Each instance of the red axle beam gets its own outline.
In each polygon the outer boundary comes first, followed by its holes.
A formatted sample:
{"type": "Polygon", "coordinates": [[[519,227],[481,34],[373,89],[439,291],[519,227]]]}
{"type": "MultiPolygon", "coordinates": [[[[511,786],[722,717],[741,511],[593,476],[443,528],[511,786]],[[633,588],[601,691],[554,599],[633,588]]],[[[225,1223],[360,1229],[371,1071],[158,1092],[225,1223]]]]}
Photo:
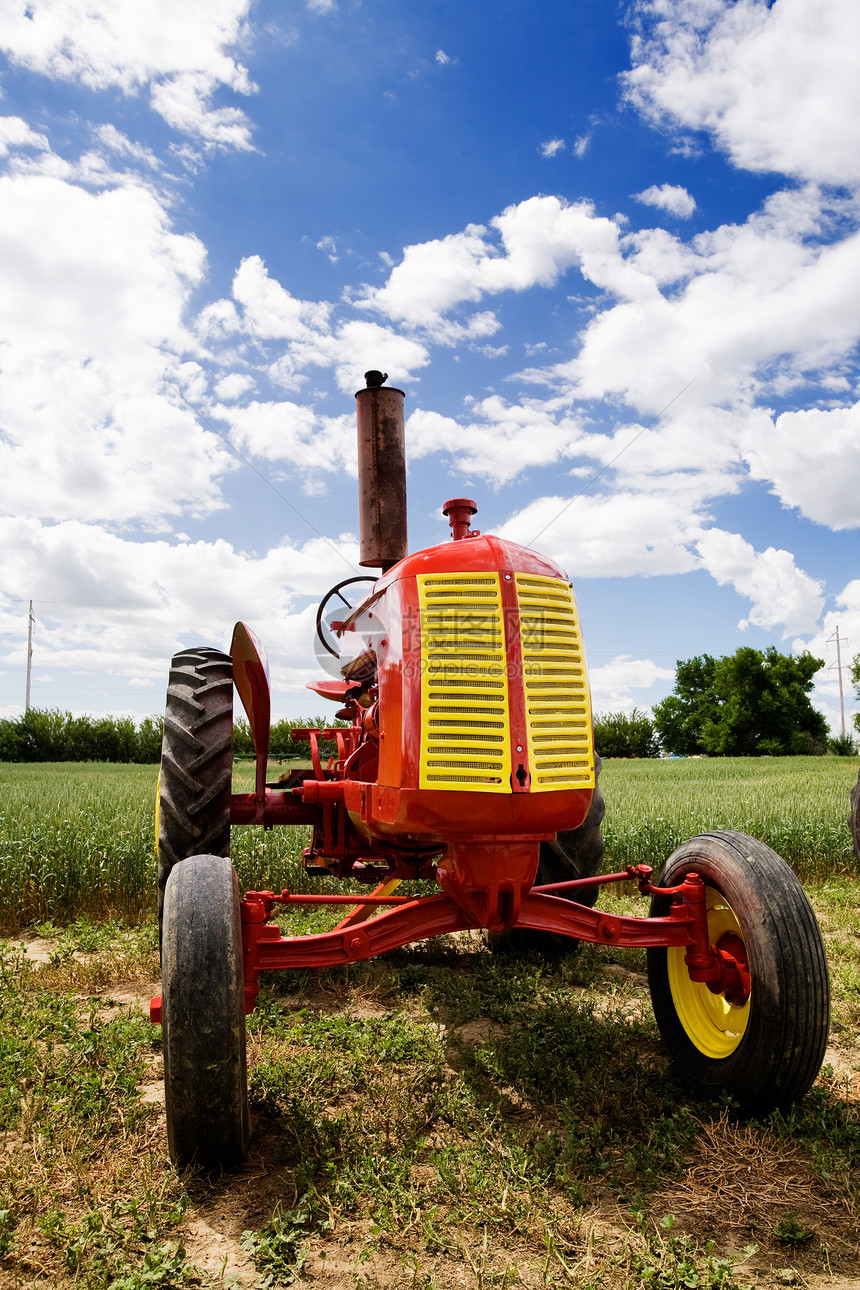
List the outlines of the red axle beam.
{"type": "MultiPolygon", "coordinates": [[[[259,974],[266,971],[333,966],[374,957],[420,939],[476,928],[478,924],[444,894],[410,900],[362,923],[311,936],[282,938],[278,926],[265,922],[266,908],[261,898],[242,901],[246,1011],[253,1011],[259,988],[259,974]]],[[[528,892],[523,897],[516,927],[555,932],[584,941],[628,947],[693,945],[692,916],[683,904],[676,906],[667,918],[643,918],[609,915],[551,895],[528,892]]]]}

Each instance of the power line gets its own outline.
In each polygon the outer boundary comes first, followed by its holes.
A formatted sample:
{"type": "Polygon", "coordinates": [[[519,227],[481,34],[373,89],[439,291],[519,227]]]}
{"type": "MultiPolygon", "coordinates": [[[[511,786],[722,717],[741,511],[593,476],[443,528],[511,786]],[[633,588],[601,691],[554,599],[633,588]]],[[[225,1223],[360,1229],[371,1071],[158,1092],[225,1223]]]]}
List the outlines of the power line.
{"type": "Polygon", "coordinates": [[[35,622],[33,610],[33,602],[31,598],[29,602],[28,623],[28,645],[27,658],[25,711],[29,711],[30,707],[31,675],[33,648],[33,630],[35,622]]]}
{"type": "Polygon", "coordinates": [[[541,530],[532,537],[527,545],[531,547],[570,507],[577,500],[637,441],[639,437],[655,424],[659,419],[690,387],[698,378],[701,373],[697,373],[655,416],[634,435],[632,439],[619,450],[565,505],[541,530]]]}
{"type": "Polygon", "coordinates": [[[196,409],[177,386],[170,382],[165,382],[191,410],[193,415],[223,442],[228,449],[245,465],[256,474],[261,481],[282,501],[320,538],[337,554],[352,571],[356,571],[356,567],[343,554],[260,470],[233,445],[230,441],[203,413],[196,409]]]}

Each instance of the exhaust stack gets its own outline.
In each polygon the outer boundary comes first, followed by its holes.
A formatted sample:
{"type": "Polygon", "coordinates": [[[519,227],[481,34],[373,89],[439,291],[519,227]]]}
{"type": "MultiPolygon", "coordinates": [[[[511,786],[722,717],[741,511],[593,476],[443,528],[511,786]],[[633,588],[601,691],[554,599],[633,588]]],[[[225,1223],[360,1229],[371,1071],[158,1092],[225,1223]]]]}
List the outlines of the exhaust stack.
{"type": "Polygon", "coordinates": [[[377,370],[365,373],[366,388],[356,392],[358,441],[360,566],[381,568],[384,572],[408,554],[406,498],[404,391],[382,385],[388,375],[377,370]]]}

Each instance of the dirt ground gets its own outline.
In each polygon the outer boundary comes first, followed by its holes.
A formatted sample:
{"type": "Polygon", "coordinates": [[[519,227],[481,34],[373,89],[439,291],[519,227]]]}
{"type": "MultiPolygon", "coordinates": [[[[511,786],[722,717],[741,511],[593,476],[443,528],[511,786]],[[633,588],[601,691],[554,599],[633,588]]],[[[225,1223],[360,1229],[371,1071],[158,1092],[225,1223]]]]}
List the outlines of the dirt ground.
{"type": "MultiPolygon", "coordinates": [[[[653,1216],[674,1215],[673,1237],[693,1237],[701,1248],[712,1241],[714,1257],[736,1259],[735,1283],[756,1286],[804,1286],[814,1290],[860,1290],[860,1228],[844,1202],[835,1200],[800,1147],[752,1125],[738,1124],[725,1115],[700,1124],[700,1134],[679,1178],[649,1199],[653,1216]],[[774,1239],[774,1226],[788,1211],[815,1236],[807,1245],[786,1246],[774,1239]],[[759,1248],[751,1255],[743,1253],[752,1244],[759,1248]]],[[[613,1284],[598,1275],[608,1256],[641,1239],[631,1224],[631,1213],[604,1202],[585,1210],[575,1226],[559,1233],[554,1278],[546,1282],[546,1258],[528,1247],[499,1249],[476,1246],[460,1234],[460,1251],[411,1257],[407,1242],[390,1243],[378,1232],[368,1256],[369,1223],[357,1222],[312,1244],[300,1280],[326,1290],[351,1286],[451,1290],[461,1287],[613,1284]],[[517,1277],[506,1281],[504,1270],[516,1266],[517,1277]]],[[[244,1167],[196,1191],[182,1232],[188,1261],[226,1285],[251,1290],[260,1284],[260,1275],[239,1244],[244,1231],[263,1228],[284,1196],[282,1150],[277,1136],[258,1124],[244,1167]]],[[[452,1074],[462,1066],[464,1050],[502,1037],[490,1019],[480,1019],[447,1031],[447,1058],[452,1074]]],[[[826,1057],[840,1098],[860,1102],[860,1055],[831,1046],[826,1057]]],[[[124,1009],[148,1011],[150,996],[160,993],[160,982],[154,981],[105,990],[103,1016],[124,1009]]],[[[633,1011],[647,1006],[646,978],[614,964],[603,969],[608,984],[629,986],[624,1004],[633,1011]]],[[[155,1055],[140,1090],[143,1099],[161,1109],[160,1132],[167,1157],[161,1058],[155,1055]]],[[[29,939],[17,942],[32,963],[47,962],[52,943],[29,939]]],[[[304,1000],[304,1006],[331,1008],[329,995],[304,1000]]],[[[365,1006],[366,1016],[383,1015],[370,1001],[365,1006]]],[[[673,1283],[659,1280],[660,1290],[673,1283]]]]}

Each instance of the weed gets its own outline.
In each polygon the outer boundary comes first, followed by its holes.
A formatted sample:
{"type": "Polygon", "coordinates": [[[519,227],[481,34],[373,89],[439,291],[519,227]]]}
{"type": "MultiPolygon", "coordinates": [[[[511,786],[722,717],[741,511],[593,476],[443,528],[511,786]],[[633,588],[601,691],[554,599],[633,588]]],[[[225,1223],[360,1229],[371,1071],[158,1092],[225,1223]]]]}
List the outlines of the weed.
{"type": "MultiPolygon", "coordinates": [[[[713,1242],[706,1242],[703,1247],[692,1238],[672,1235],[662,1236],[662,1232],[671,1233],[675,1223],[674,1215],[666,1215],[660,1222],[660,1231],[648,1233],[643,1244],[636,1247],[629,1246],[626,1255],[626,1270],[637,1287],[644,1287],[648,1290],[740,1290],[735,1276],[736,1261],[715,1256],[713,1242]]],[[[750,1244],[742,1249],[743,1263],[757,1252],[758,1246],[750,1244]]]]}
{"type": "Polygon", "coordinates": [[[244,1231],[240,1242],[242,1249],[247,1253],[262,1276],[259,1286],[260,1290],[269,1290],[269,1287],[288,1286],[300,1278],[301,1269],[305,1261],[305,1252],[302,1248],[302,1244],[314,1226],[309,1199],[306,1195],[295,1209],[283,1210],[277,1205],[269,1223],[260,1231],[244,1231]]]}
{"type": "Polygon", "coordinates": [[[795,1212],[789,1211],[774,1224],[774,1234],[777,1240],[786,1245],[793,1247],[800,1247],[811,1241],[816,1233],[798,1220],[795,1212]]]}

